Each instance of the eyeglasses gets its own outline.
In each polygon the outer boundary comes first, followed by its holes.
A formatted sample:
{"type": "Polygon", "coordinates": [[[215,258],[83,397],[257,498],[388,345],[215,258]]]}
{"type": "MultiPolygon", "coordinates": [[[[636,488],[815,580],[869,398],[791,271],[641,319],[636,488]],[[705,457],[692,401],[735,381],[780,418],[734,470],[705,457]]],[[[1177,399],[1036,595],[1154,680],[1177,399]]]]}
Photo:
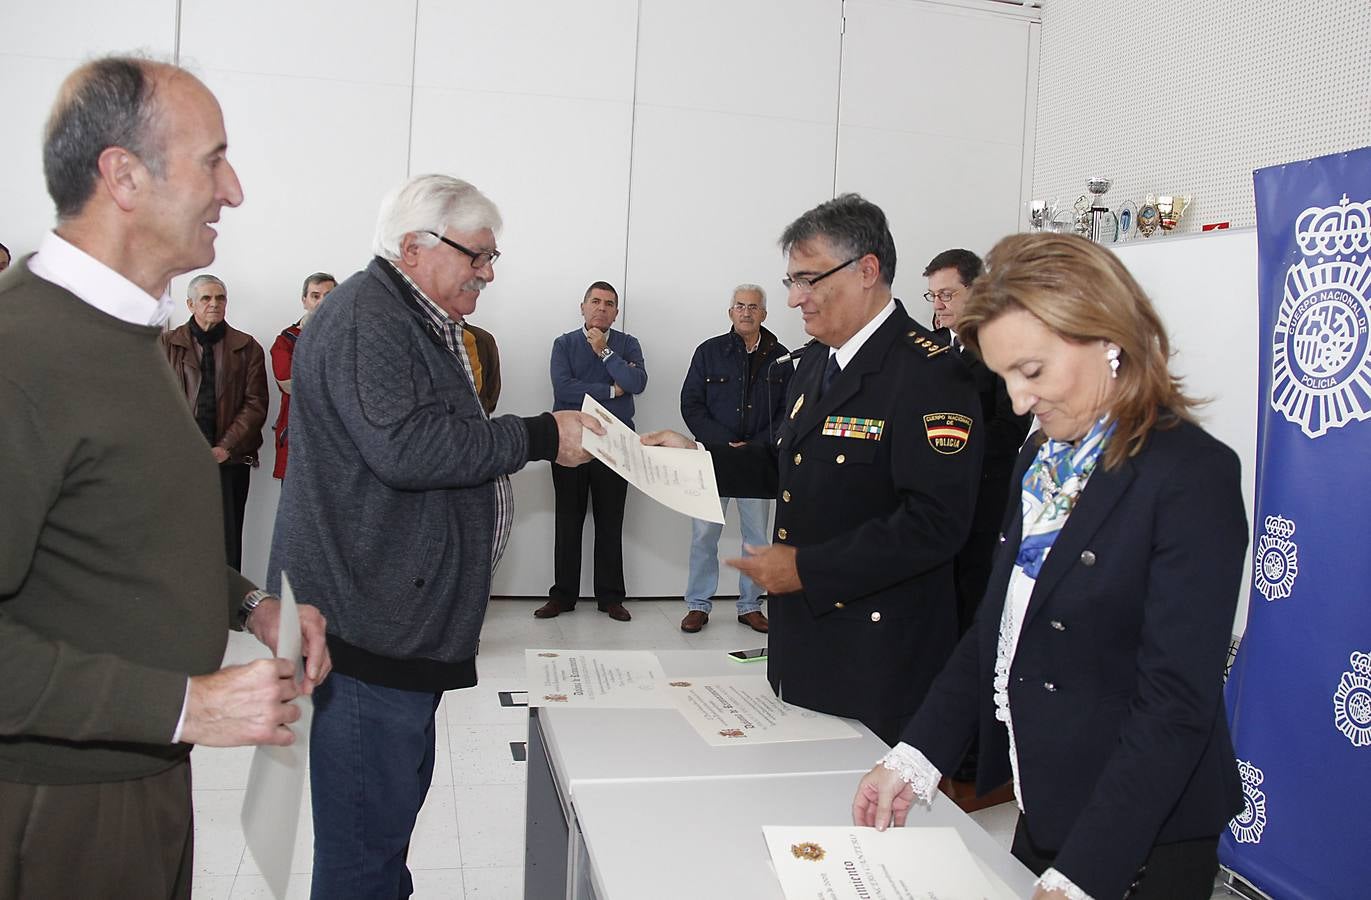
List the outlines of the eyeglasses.
{"type": "Polygon", "coordinates": [[[459,251],[471,259],[472,269],[480,269],[488,265],[493,266],[501,256],[500,250],[484,251],[474,251],[440,234],[427,230],[426,233],[459,251]]]}
{"type": "Polygon", "coordinates": [[[922,296],[929,304],[941,299],[942,303],[947,303],[964,289],[956,288],[954,289],[945,289],[938,291],[925,291],[922,296]]]}
{"type": "Polygon", "coordinates": [[[816,284],[862,258],[858,255],[816,276],[810,277],[798,276],[794,277],[788,276],[782,278],[781,282],[787,291],[791,289],[797,289],[802,293],[810,293],[816,284]]]}
{"type": "Polygon", "coordinates": [[[757,304],[747,304],[735,303],[730,307],[735,311],[741,313],[750,313],[754,314],[760,311],[763,308],[757,304]]]}

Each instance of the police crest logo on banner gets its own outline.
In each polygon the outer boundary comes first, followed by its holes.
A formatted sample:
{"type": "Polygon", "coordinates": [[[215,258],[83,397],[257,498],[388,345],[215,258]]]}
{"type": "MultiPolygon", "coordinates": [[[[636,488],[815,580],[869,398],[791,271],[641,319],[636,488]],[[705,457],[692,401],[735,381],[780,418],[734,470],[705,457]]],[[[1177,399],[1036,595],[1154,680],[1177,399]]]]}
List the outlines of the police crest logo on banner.
{"type": "Polygon", "coordinates": [[[1266,804],[1266,797],[1260,786],[1264,780],[1264,773],[1249,762],[1240,759],[1238,763],[1242,786],[1244,807],[1242,811],[1230,821],[1229,829],[1239,843],[1259,843],[1267,823],[1266,804]]]}
{"type": "Polygon", "coordinates": [[[1288,268],[1272,342],[1273,364],[1271,406],[1313,439],[1353,421],[1371,418],[1371,336],[1368,332],[1371,304],[1371,218],[1366,202],[1351,202],[1345,193],[1335,206],[1306,208],[1295,223],[1296,239],[1304,257],[1288,268]]]}
{"type": "Polygon", "coordinates": [[[1256,546],[1253,585],[1269,601],[1290,597],[1298,571],[1298,546],[1289,539],[1295,530],[1295,523],[1281,516],[1266,516],[1265,529],[1256,546]]]}
{"type": "Polygon", "coordinates": [[[1335,726],[1355,747],[1371,746],[1371,653],[1353,652],[1349,659],[1351,670],[1343,673],[1333,697],[1335,726]]]}

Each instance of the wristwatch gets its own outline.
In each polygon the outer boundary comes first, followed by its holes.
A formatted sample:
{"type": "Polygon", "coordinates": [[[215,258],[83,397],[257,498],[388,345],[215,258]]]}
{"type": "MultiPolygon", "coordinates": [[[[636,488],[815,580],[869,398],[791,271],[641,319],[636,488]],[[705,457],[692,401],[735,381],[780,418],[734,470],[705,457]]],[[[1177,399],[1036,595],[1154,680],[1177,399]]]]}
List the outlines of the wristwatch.
{"type": "Polygon", "coordinates": [[[599,358],[603,361],[607,361],[612,355],[613,351],[611,348],[607,347],[599,354],[599,358]]]}
{"type": "Polygon", "coordinates": [[[276,596],[265,590],[255,589],[246,595],[238,612],[239,626],[246,628],[246,621],[264,599],[276,596]]]}

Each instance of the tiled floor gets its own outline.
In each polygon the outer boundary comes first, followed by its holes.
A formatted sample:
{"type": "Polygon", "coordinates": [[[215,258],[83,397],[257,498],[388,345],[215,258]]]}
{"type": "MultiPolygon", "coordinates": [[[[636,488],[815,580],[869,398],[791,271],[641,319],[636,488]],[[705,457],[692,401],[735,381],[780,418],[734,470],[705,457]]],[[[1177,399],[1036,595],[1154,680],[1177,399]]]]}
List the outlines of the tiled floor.
{"type": "MultiPolygon", "coordinates": [[[[593,603],[581,603],[575,612],[550,620],[534,620],[532,612],[542,601],[493,600],[485,624],[478,663],[481,682],[475,689],[448,692],[438,710],[438,756],[433,785],[418,820],[409,860],[418,900],[515,900],[522,897],[525,766],[512,760],[509,743],[526,739],[526,709],[500,707],[498,693],[523,689],[525,647],[670,649],[713,648],[741,649],[764,645],[764,637],[737,623],[731,602],[716,603],[711,623],[698,635],[686,635],[678,629],[684,603],[661,601],[630,602],[633,621],[618,624],[596,610],[593,603]]],[[[272,897],[246,844],[239,822],[252,749],[195,748],[193,758],[196,846],[194,900],[242,900],[272,897]]],[[[308,790],[306,786],[287,898],[308,898],[312,844],[308,790]]],[[[1009,804],[974,814],[984,827],[1008,846],[1016,815],[1009,804]]],[[[251,636],[233,634],[225,661],[236,664],[265,654],[251,636]]]]}

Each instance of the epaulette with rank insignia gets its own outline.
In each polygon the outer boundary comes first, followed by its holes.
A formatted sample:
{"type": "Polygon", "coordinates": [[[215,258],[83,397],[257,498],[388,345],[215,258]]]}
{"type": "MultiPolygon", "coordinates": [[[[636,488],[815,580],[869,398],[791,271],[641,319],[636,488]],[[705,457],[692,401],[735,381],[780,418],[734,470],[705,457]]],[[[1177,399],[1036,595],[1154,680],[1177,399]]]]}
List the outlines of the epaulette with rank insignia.
{"type": "Polygon", "coordinates": [[[928,359],[946,352],[950,349],[950,345],[941,343],[933,338],[930,333],[917,329],[906,332],[906,339],[910,346],[926,355],[928,359]]]}

